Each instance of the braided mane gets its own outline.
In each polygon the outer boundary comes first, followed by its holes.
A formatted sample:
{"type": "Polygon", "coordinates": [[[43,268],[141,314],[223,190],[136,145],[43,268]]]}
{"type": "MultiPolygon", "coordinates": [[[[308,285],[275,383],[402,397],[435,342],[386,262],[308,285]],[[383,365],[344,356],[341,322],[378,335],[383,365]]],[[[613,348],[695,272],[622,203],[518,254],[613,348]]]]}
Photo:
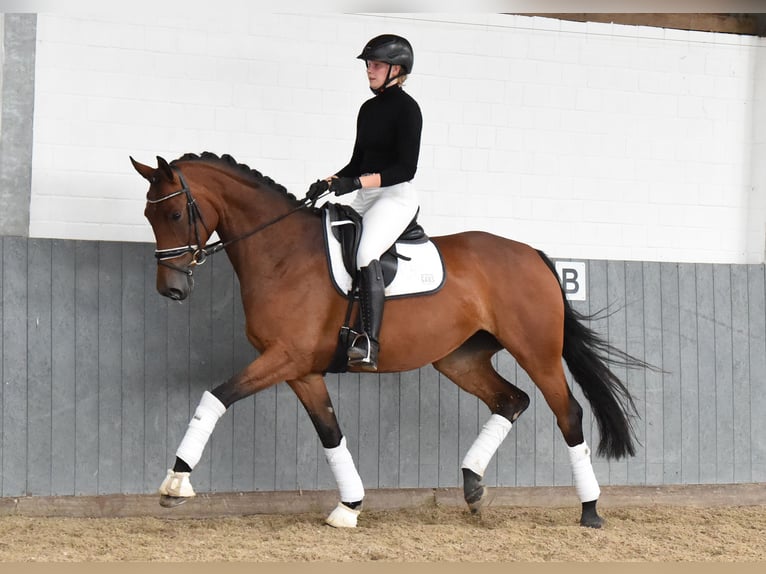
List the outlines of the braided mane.
{"type": "Polygon", "coordinates": [[[194,153],[187,153],[172,161],[171,165],[181,162],[201,162],[222,164],[228,167],[233,168],[248,176],[258,184],[264,184],[270,188],[281,193],[293,202],[297,202],[297,198],[292,194],[288,192],[286,188],[269,177],[243,163],[238,163],[230,154],[225,154],[220,157],[214,153],[206,151],[199,155],[194,153]]]}

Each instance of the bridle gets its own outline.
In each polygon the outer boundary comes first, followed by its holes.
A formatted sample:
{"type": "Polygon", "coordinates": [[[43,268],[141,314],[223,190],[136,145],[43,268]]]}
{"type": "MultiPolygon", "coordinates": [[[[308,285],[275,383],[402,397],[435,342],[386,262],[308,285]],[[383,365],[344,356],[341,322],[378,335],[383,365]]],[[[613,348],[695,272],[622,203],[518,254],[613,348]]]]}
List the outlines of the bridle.
{"type": "Polygon", "coordinates": [[[211,233],[204,221],[202,214],[180,169],[171,166],[172,171],[178,176],[182,188],[155,200],[147,199],[148,204],[157,204],[182,194],[186,195],[186,202],[189,225],[189,237],[194,236],[196,243],[189,242],[186,246],[157,250],[154,254],[158,264],[182,273],[190,277],[193,275],[193,268],[204,263],[208,256],[215,254],[234,242],[244,239],[278,222],[313,202],[306,197],[298,206],[242,235],[225,242],[220,240],[210,245],[201,246],[198,223],[202,225],[209,238],[211,233]],[[192,252],[192,259],[184,268],[168,262],[192,252]]]}

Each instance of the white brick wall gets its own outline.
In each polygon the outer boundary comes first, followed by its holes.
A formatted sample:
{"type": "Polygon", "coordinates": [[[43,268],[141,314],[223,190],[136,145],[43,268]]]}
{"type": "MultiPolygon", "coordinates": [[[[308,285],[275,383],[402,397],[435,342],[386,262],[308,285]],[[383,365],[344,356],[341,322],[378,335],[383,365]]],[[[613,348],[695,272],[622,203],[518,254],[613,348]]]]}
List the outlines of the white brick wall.
{"type": "Polygon", "coordinates": [[[420,103],[424,117],[422,155],[416,182],[421,194],[421,222],[432,236],[479,228],[530,243],[556,257],[737,263],[763,261],[766,232],[766,171],[761,160],[766,150],[766,41],[749,37],[489,14],[404,14],[400,15],[278,14],[244,10],[238,13],[136,16],[39,14],[38,23],[35,130],[30,234],[34,236],[152,242],[151,230],[142,218],[145,184],[129,165],[128,155],[150,164],[158,154],[169,160],[188,152],[229,153],[302,195],[310,182],[342,167],[350,155],[358,106],[370,96],[357,55],[367,38],[392,31],[409,37],[416,50],[415,70],[406,87],[420,103]]]}

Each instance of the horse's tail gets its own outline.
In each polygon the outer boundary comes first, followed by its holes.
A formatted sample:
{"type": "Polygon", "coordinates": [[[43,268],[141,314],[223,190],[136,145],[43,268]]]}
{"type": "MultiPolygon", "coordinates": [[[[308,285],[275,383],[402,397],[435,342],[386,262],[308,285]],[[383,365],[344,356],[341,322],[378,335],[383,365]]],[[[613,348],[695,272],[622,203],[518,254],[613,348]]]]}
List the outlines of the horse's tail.
{"type": "MultiPolygon", "coordinates": [[[[596,317],[598,313],[591,315],[584,315],[572,308],[562,289],[565,313],[563,357],[574,379],[580,386],[590,405],[597,422],[600,436],[598,454],[607,458],[618,458],[635,455],[635,433],[631,420],[638,415],[633,399],[627,387],[609,368],[609,364],[634,368],[655,368],[650,365],[611,345],[583,323],[596,317]]],[[[554,264],[543,252],[538,250],[541,258],[558,279],[554,264]]]]}

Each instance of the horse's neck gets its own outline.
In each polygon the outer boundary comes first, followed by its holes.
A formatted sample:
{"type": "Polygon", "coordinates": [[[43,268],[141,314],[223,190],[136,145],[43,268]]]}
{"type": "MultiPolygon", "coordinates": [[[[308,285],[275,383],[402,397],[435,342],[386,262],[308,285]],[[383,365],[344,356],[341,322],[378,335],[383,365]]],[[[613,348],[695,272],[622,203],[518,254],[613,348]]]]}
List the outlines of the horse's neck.
{"type": "Polygon", "coordinates": [[[226,248],[229,258],[241,282],[252,280],[262,282],[264,277],[272,277],[276,268],[299,265],[308,258],[322,252],[321,220],[307,210],[296,209],[297,205],[269,190],[236,189],[230,185],[227,191],[222,192],[222,204],[219,208],[220,219],[217,230],[222,241],[232,243],[226,248]]]}

